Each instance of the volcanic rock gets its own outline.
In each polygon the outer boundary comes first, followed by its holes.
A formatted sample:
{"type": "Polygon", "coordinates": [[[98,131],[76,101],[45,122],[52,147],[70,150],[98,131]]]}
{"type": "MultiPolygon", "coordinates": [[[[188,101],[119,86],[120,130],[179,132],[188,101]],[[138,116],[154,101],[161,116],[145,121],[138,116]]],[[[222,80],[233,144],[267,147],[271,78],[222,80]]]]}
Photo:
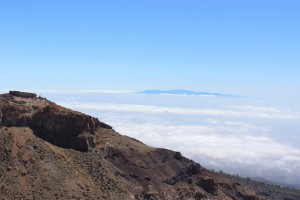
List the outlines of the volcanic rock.
{"type": "Polygon", "coordinates": [[[17,97],[28,98],[34,98],[38,96],[34,93],[23,92],[17,91],[9,91],[9,94],[17,97]]]}
{"type": "Polygon", "coordinates": [[[37,94],[14,91],[10,91],[9,94],[3,95],[0,96],[0,126],[13,127],[29,127],[33,130],[35,134],[49,142],[58,146],[72,148],[77,150],[86,151],[95,146],[94,139],[94,133],[99,127],[111,129],[110,126],[100,121],[96,118],[58,106],[58,105],[43,98],[37,98],[37,94]]]}

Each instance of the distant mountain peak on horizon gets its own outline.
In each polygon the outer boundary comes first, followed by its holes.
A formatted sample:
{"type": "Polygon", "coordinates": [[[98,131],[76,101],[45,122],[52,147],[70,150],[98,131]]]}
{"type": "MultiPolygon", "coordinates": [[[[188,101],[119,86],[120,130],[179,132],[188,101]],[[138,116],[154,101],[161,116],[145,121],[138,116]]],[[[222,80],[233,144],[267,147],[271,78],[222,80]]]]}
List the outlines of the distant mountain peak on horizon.
{"type": "Polygon", "coordinates": [[[230,94],[219,93],[205,92],[201,92],[188,90],[180,89],[176,89],[172,90],[147,90],[138,92],[138,93],[143,94],[163,95],[186,95],[203,96],[209,96],[226,97],[241,97],[241,96],[230,94]]]}

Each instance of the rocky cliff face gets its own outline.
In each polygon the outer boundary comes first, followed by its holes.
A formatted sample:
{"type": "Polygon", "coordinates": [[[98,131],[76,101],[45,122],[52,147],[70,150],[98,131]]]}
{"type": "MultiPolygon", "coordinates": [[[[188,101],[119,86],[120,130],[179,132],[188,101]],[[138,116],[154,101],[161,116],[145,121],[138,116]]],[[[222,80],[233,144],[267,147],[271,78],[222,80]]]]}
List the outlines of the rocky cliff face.
{"type": "Polygon", "coordinates": [[[12,91],[7,94],[0,96],[0,126],[14,127],[30,127],[35,133],[35,134],[48,141],[59,146],[73,148],[77,150],[85,151],[95,146],[94,141],[94,132],[99,128],[111,128],[110,126],[103,123],[96,118],[58,106],[58,105],[43,98],[38,98],[36,94],[16,91],[12,91]]]}
{"type": "Polygon", "coordinates": [[[119,134],[109,126],[90,116],[58,106],[54,103],[30,93],[12,92],[0,96],[0,197],[5,200],[12,199],[103,199],[116,200],[120,199],[157,200],[167,200],[186,199],[190,200],[211,199],[216,200],[220,199],[229,200],[258,200],[257,194],[244,185],[229,178],[225,178],[207,170],[200,165],[176,152],[169,150],[150,147],[134,139],[119,134]]]}

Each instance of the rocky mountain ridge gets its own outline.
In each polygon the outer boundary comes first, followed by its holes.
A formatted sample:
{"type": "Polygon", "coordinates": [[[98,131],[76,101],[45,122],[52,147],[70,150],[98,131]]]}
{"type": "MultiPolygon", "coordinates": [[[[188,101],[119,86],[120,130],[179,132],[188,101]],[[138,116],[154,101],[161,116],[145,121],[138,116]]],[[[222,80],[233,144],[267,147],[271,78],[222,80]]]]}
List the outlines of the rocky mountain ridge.
{"type": "Polygon", "coordinates": [[[0,95],[0,198],[5,199],[128,199],[163,200],[184,199],[196,200],[203,199],[236,199],[255,200],[259,199],[255,192],[244,185],[232,179],[220,176],[203,168],[200,164],[182,156],[179,152],[163,149],[150,147],[132,138],[121,135],[113,130],[112,127],[91,116],[62,107],[32,93],[27,93],[12,91],[7,94],[0,95]]]}
{"type": "Polygon", "coordinates": [[[112,129],[110,126],[101,122],[96,118],[74,111],[64,108],[53,103],[32,93],[27,93],[16,91],[10,91],[9,94],[0,96],[0,101],[2,102],[0,105],[0,126],[14,127],[29,127],[39,135],[39,136],[48,141],[59,146],[68,147],[82,151],[86,151],[90,148],[95,146],[94,142],[93,133],[100,127],[112,129]]]}

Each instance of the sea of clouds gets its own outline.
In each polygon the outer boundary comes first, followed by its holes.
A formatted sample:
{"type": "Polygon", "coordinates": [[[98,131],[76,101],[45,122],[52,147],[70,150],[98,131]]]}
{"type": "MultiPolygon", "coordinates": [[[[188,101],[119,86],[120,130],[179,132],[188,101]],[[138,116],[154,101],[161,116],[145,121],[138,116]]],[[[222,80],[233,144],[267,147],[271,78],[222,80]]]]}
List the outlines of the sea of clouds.
{"type": "Polygon", "coordinates": [[[300,142],[299,126],[300,113],[292,109],[284,109],[271,105],[267,106],[252,100],[242,98],[234,99],[222,97],[188,96],[174,96],[150,95],[130,93],[112,93],[99,92],[97,93],[71,94],[45,94],[43,95],[64,106],[90,114],[111,125],[120,133],[138,139],[144,143],[151,146],[171,149],[175,151],[180,151],[184,155],[211,169],[220,170],[234,174],[251,177],[261,177],[271,181],[292,184],[300,184],[300,142]]]}

